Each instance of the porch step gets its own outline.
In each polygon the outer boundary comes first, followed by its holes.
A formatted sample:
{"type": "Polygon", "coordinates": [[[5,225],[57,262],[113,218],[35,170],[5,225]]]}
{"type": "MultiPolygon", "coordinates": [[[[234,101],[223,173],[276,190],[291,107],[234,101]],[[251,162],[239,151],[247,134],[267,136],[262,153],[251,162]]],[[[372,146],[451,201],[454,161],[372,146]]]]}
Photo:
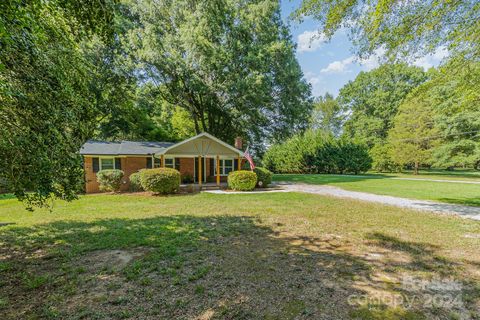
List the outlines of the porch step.
{"type": "Polygon", "coordinates": [[[204,190],[218,190],[223,189],[222,186],[214,186],[204,185],[206,186],[202,186],[201,189],[204,190]]]}
{"type": "Polygon", "coordinates": [[[222,184],[219,186],[215,185],[217,184],[210,183],[206,183],[201,186],[197,184],[184,184],[180,185],[180,191],[185,192],[197,192],[205,190],[217,190],[226,189],[227,185],[226,184],[222,184]]]}

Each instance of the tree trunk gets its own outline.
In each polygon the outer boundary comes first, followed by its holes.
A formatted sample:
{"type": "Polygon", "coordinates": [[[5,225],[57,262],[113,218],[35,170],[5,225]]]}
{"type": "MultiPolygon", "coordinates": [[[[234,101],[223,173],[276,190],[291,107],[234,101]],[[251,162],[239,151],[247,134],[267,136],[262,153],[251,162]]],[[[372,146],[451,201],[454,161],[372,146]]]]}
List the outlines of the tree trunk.
{"type": "Polygon", "coordinates": [[[418,161],[415,161],[414,171],[414,175],[418,175],[419,164],[418,161]]]}

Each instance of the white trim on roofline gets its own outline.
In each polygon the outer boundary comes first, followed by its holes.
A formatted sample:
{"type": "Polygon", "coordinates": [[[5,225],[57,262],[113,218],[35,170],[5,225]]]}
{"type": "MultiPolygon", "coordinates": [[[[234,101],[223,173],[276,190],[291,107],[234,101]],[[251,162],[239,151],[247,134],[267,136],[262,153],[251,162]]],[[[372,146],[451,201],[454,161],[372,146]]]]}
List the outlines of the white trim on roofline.
{"type": "Polygon", "coordinates": [[[170,150],[183,144],[194,140],[201,137],[207,137],[218,143],[231,150],[235,153],[242,157],[244,157],[244,153],[241,151],[226,143],[206,132],[204,132],[195,136],[182,141],[168,147],[163,150],[156,153],[154,154],[156,155],[160,155],[164,154],[170,150]]]}

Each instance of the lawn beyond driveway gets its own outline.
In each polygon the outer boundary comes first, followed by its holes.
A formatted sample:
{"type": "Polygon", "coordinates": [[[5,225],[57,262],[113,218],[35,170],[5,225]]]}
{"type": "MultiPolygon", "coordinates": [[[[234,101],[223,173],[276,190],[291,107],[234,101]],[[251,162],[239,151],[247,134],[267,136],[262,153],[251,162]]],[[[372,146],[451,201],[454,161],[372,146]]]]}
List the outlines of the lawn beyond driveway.
{"type": "MultiPolygon", "coordinates": [[[[424,180],[406,180],[392,179],[393,176],[377,175],[358,176],[350,175],[306,174],[275,174],[274,181],[298,182],[311,184],[328,185],[336,186],[345,190],[358,191],[382,195],[386,195],[412,199],[427,200],[457,204],[471,206],[480,206],[480,184],[430,181],[424,180]]],[[[468,181],[470,182],[474,179],[468,181]]]]}

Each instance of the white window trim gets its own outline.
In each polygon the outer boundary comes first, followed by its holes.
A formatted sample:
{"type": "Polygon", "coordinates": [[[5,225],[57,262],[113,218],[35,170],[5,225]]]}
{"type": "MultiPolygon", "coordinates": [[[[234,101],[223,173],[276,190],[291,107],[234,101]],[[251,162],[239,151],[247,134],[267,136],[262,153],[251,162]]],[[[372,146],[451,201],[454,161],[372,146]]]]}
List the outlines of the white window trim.
{"type": "Polygon", "coordinates": [[[115,157],[100,157],[99,160],[99,171],[102,170],[106,170],[108,169],[103,169],[103,163],[102,165],[103,160],[112,160],[113,164],[113,169],[116,169],[115,161],[115,157]]]}
{"type": "Polygon", "coordinates": [[[165,157],[164,159],[166,169],[167,168],[171,168],[175,169],[175,157],[165,157]],[[167,166],[167,160],[172,160],[172,166],[170,167],[171,166],[167,166]]]}
{"type": "MultiPolygon", "coordinates": [[[[235,166],[235,159],[231,158],[226,158],[222,159],[219,159],[220,163],[220,176],[228,176],[228,174],[225,174],[225,160],[230,160],[232,161],[232,165],[231,168],[232,168],[231,172],[236,171],[235,166]]],[[[216,176],[217,168],[217,162],[215,158],[214,161],[214,175],[212,176],[216,176]]]]}

